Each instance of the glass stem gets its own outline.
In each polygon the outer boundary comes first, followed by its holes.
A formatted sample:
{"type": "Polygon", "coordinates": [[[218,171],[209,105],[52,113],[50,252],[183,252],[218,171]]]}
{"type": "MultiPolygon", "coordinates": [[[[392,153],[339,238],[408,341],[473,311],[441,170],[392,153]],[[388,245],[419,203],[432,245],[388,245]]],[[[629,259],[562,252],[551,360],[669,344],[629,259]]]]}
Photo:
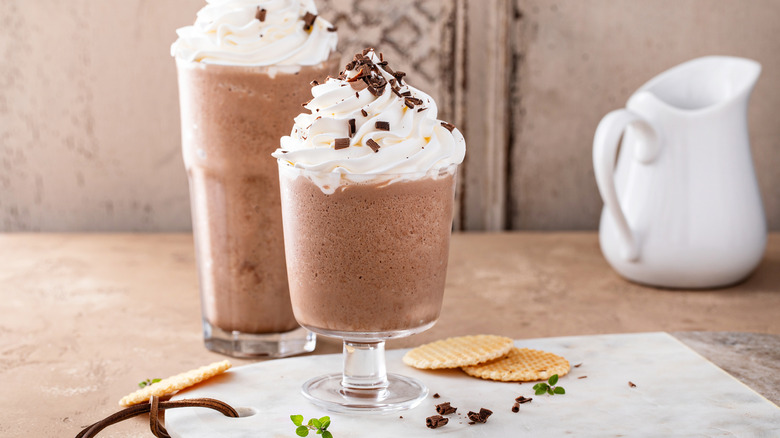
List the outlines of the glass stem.
{"type": "Polygon", "coordinates": [[[385,341],[371,342],[355,342],[344,340],[343,345],[343,354],[344,362],[342,382],[342,387],[348,391],[356,390],[381,391],[387,388],[388,384],[385,359],[385,341]]]}

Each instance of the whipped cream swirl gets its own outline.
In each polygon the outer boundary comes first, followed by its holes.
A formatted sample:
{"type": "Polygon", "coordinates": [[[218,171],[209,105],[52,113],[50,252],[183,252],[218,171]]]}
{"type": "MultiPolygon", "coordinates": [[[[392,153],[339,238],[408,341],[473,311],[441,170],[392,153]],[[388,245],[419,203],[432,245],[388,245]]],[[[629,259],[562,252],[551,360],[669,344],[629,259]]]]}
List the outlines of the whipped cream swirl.
{"type": "Polygon", "coordinates": [[[329,78],[323,83],[312,87],[313,99],[303,106],[312,113],[303,113],[295,118],[295,124],[290,136],[282,137],[280,148],[271,155],[291,166],[319,173],[330,172],[344,176],[375,174],[420,174],[462,163],[465,153],[465,139],[454,126],[437,119],[437,105],[430,96],[404,82],[404,72],[394,72],[372,49],[356,55],[339,78],[329,78]]]}
{"type": "Polygon", "coordinates": [[[337,37],[335,27],[321,17],[317,17],[317,10],[313,0],[207,0],[208,4],[198,12],[195,24],[177,29],[178,39],[171,47],[171,55],[186,61],[228,65],[267,66],[299,66],[316,65],[325,61],[337,47],[337,37]]]}

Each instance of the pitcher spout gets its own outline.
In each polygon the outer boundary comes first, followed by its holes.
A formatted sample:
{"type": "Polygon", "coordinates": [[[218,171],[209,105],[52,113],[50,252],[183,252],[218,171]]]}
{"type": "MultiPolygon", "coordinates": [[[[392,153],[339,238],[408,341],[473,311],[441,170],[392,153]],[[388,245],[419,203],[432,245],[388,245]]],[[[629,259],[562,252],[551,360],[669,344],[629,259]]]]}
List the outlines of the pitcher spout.
{"type": "Polygon", "coordinates": [[[747,100],[761,74],[761,66],[758,62],[745,58],[722,56],[707,56],[683,63],[655,77],[639,88],[629,101],[630,102],[665,106],[667,110],[678,112],[700,112],[719,109],[741,100],[747,100]]]}

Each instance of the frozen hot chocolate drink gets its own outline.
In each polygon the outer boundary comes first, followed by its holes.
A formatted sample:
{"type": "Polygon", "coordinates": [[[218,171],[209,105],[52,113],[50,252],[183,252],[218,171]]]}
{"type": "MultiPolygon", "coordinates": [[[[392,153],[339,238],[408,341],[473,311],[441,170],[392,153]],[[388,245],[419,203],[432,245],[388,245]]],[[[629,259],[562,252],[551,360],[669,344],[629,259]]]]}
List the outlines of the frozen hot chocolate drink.
{"type": "Polygon", "coordinates": [[[298,322],[315,332],[344,339],[344,372],[312,378],[301,387],[304,396],[321,408],[338,412],[396,411],[414,407],[426,397],[427,389],[420,381],[404,376],[385,373],[384,340],[420,332],[434,324],[439,315],[444,290],[457,167],[465,155],[465,139],[453,125],[437,120],[437,107],[431,97],[405,83],[405,73],[391,69],[381,56],[368,49],[356,55],[337,78],[330,78],[312,88],[313,99],[304,106],[310,111],[296,117],[291,135],[281,139],[281,147],[272,155],[278,159],[287,267],[293,308],[298,322]]]}
{"type": "Polygon", "coordinates": [[[384,339],[412,334],[430,327],[438,318],[443,297],[453,210],[456,168],[465,155],[465,139],[453,125],[437,120],[437,106],[431,97],[407,84],[403,72],[392,70],[380,55],[368,50],[356,55],[340,75],[312,88],[313,99],[304,107],[311,112],[297,116],[291,136],[282,138],[280,149],[273,154],[279,160],[287,264],[293,308],[298,322],[315,332],[353,339],[384,339]]]}
{"type": "Polygon", "coordinates": [[[171,47],[178,66],[181,107],[183,156],[189,179],[206,345],[209,349],[237,356],[267,355],[283,356],[313,349],[313,336],[300,328],[294,319],[290,302],[284,260],[277,164],[267,156],[278,146],[279,138],[289,132],[289,120],[300,112],[300,104],[310,93],[310,81],[337,72],[335,27],[318,16],[313,0],[208,0],[208,4],[199,13],[195,24],[178,30],[179,39],[171,47]]]}

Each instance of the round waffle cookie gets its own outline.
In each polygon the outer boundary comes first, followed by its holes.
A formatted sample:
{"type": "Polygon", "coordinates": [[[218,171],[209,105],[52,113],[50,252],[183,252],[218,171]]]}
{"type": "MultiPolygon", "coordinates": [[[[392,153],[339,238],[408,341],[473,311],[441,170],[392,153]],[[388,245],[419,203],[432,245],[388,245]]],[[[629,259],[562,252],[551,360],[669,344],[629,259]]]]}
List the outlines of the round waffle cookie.
{"type": "Polygon", "coordinates": [[[131,406],[149,401],[152,395],[160,397],[194,385],[222,373],[231,367],[231,363],[227,360],[218,362],[167,378],[136,391],[122,398],[118,403],[122,406],[131,406]]]}
{"type": "Polygon", "coordinates": [[[505,337],[492,335],[476,335],[470,336],[454,337],[422,345],[407,352],[403,359],[404,363],[413,367],[421,369],[431,369],[454,368],[479,364],[500,357],[508,352],[513,347],[513,339],[505,337]]]}
{"type": "Polygon", "coordinates": [[[462,367],[463,371],[468,375],[490,380],[503,381],[528,381],[545,380],[555,374],[562,376],[568,373],[570,369],[570,363],[562,357],[543,351],[524,348],[512,348],[506,356],[493,361],[473,366],[462,367]]]}

